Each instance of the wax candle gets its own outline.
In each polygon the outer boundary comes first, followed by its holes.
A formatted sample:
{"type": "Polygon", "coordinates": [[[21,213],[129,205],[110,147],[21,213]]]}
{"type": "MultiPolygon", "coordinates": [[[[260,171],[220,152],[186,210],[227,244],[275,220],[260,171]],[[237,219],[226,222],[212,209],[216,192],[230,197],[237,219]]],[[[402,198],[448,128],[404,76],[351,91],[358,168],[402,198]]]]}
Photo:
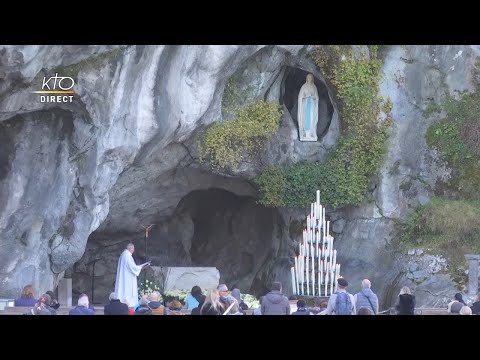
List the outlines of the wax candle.
{"type": "Polygon", "coordinates": [[[299,282],[298,263],[298,259],[296,256],[294,260],[295,264],[295,269],[296,285],[296,293],[298,296],[299,292],[299,282]]]}
{"type": "Polygon", "coordinates": [[[295,276],[295,274],[294,267],[291,267],[291,272],[292,288],[292,293],[295,294],[296,294],[295,276]]]}
{"type": "Polygon", "coordinates": [[[312,282],[311,280],[312,286],[312,296],[315,296],[315,273],[314,268],[312,268],[311,273],[312,282]]]}
{"type": "Polygon", "coordinates": [[[328,287],[328,274],[326,271],[325,276],[325,283],[324,288],[325,292],[325,296],[329,296],[327,295],[328,287]]]}
{"type": "Polygon", "coordinates": [[[307,256],[307,260],[305,264],[305,268],[306,282],[306,294],[309,295],[309,265],[308,258],[307,256]]]}

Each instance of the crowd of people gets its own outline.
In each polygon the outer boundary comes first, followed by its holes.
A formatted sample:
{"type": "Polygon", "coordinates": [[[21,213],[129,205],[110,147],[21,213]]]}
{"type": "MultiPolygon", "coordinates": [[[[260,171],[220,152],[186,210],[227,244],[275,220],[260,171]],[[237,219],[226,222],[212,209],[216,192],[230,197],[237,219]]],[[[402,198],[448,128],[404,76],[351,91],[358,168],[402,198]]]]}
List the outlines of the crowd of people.
{"type": "MultiPolygon", "coordinates": [[[[150,265],[150,261],[137,266],[132,256],[136,247],[130,242],[120,256],[117,268],[115,291],[110,294],[108,303],[104,308],[104,315],[185,315],[185,310],[189,310],[191,315],[245,315],[248,307],[241,299],[240,289],[234,288],[230,293],[226,284],[220,284],[214,289],[210,289],[205,296],[198,285],[193,287],[185,300],[185,306],[177,299],[163,304],[160,292],[151,292],[144,295],[138,300],[137,278],[142,270],[150,265]]],[[[330,296],[327,301],[323,298],[317,298],[314,307],[308,307],[304,299],[296,297],[288,298],[282,291],[282,285],[279,281],[273,283],[270,291],[259,299],[260,306],[252,311],[254,315],[379,315],[379,298],[371,289],[371,281],[365,278],[361,283],[362,289],[358,293],[352,294],[347,291],[348,283],[346,279],[340,277],[337,281],[337,291],[330,296]]],[[[21,297],[15,301],[15,306],[32,307],[26,314],[39,315],[55,315],[60,305],[51,290],[36,299],[33,288],[30,284],[23,289],[21,297]]],[[[415,305],[415,297],[409,287],[403,286],[400,291],[395,309],[398,315],[414,315],[415,305]]],[[[459,292],[449,304],[447,309],[449,313],[467,315],[475,314],[480,315],[480,296],[471,307],[467,306],[459,292]]],[[[78,299],[77,306],[69,311],[69,315],[95,315],[95,309],[90,302],[87,294],[81,294],[78,299]]]]}
{"type": "MultiPolygon", "coordinates": [[[[183,315],[190,312],[191,315],[245,315],[248,307],[241,299],[240,289],[235,288],[230,292],[226,284],[220,284],[214,289],[209,290],[207,295],[203,295],[202,289],[198,286],[194,286],[186,297],[184,305],[176,299],[164,304],[160,292],[152,292],[141,297],[137,304],[130,304],[126,299],[120,300],[115,292],[110,293],[108,304],[104,306],[104,315],[183,315]]],[[[338,278],[337,291],[328,298],[316,298],[314,306],[309,307],[304,299],[292,295],[289,299],[282,291],[282,285],[279,281],[272,284],[271,291],[259,298],[260,306],[256,309],[252,309],[254,315],[379,315],[379,301],[377,296],[371,289],[371,283],[367,278],[362,281],[362,290],[355,294],[347,292],[348,282],[343,278],[338,278]]],[[[15,300],[15,306],[26,307],[32,307],[25,315],[55,315],[60,305],[53,292],[48,291],[37,299],[34,294],[34,289],[30,284],[23,288],[21,296],[15,300]]],[[[480,293],[471,307],[466,304],[461,294],[456,292],[452,301],[448,304],[447,311],[452,314],[469,315],[480,315],[480,293]]],[[[415,297],[409,287],[405,286],[401,288],[395,308],[398,315],[414,315],[415,303],[415,297]]],[[[78,299],[77,306],[69,310],[69,315],[95,315],[95,309],[90,302],[87,294],[81,294],[78,299]]]]}

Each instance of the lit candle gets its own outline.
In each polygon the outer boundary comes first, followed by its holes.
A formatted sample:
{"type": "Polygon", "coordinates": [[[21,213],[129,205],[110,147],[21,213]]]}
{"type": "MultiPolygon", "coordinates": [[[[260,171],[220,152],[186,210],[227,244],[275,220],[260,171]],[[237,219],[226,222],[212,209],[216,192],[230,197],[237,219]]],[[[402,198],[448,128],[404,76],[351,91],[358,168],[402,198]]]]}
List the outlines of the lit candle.
{"type": "Polygon", "coordinates": [[[331,270],[330,272],[331,276],[330,289],[330,294],[333,294],[333,291],[334,281],[335,283],[332,269],[329,270],[331,270]]]}
{"type": "Polygon", "coordinates": [[[311,259],[312,268],[313,270],[315,266],[313,265],[315,265],[314,262],[315,258],[314,249],[313,245],[311,245],[312,250],[312,254],[311,259]]]}
{"type": "Polygon", "coordinates": [[[302,255],[299,259],[299,264],[300,286],[299,291],[300,295],[303,295],[303,261],[303,257],[302,255]]]}
{"type": "Polygon", "coordinates": [[[316,204],[319,205],[320,203],[320,192],[321,191],[317,190],[316,195],[316,204]]]}
{"type": "Polygon", "coordinates": [[[325,228],[325,220],[326,222],[325,213],[325,207],[323,207],[322,210],[322,223],[325,228]]]}
{"type": "Polygon", "coordinates": [[[295,266],[295,272],[296,282],[296,286],[295,290],[297,295],[299,294],[299,288],[298,284],[299,282],[298,265],[298,258],[296,257],[294,258],[295,266]]]}
{"type": "Polygon", "coordinates": [[[315,296],[315,272],[313,267],[311,271],[312,283],[312,296],[315,296]]]}
{"type": "Polygon", "coordinates": [[[329,229],[330,230],[329,228],[330,222],[330,221],[327,221],[327,235],[331,234],[330,233],[329,229]]]}
{"type": "Polygon", "coordinates": [[[295,278],[295,274],[294,267],[291,267],[291,271],[292,287],[292,293],[295,294],[296,294],[295,278]]]}
{"type": "Polygon", "coordinates": [[[329,296],[327,295],[328,285],[328,272],[326,272],[325,275],[325,283],[324,287],[325,291],[325,296],[329,296]]]}
{"type": "Polygon", "coordinates": [[[318,256],[317,261],[317,266],[318,280],[318,284],[320,287],[321,281],[320,277],[321,265],[321,261],[320,256],[318,256]]]}
{"type": "Polygon", "coordinates": [[[323,283],[323,273],[322,266],[320,267],[319,280],[318,286],[319,290],[319,296],[321,296],[321,286],[323,283]]]}
{"type": "Polygon", "coordinates": [[[336,262],[337,250],[333,250],[333,259],[332,263],[334,267],[336,266],[336,262]]]}

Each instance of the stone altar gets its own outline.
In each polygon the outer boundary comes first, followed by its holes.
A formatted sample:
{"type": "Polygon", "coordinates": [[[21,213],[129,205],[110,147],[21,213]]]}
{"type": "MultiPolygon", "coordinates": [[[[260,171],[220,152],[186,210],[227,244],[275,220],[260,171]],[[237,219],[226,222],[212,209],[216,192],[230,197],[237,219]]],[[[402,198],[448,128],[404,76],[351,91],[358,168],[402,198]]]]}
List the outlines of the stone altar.
{"type": "MultiPolygon", "coordinates": [[[[160,291],[164,293],[170,290],[181,289],[190,289],[196,285],[200,286],[202,290],[216,288],[219,284],[220,277],[219,270],[214,267],[171,267],[151,266],[146,269],[148,278],[153,279],[160,287],[160,291]]],[[[144,280],[140,275],[139,282],[144,280]]]]}

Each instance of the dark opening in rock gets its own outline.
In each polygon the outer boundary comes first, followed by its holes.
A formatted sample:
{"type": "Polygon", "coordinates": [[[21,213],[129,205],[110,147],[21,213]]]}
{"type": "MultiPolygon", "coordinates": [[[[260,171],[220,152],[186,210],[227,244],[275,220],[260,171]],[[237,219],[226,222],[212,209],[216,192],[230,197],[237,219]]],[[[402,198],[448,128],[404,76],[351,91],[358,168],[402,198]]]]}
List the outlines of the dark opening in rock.
{"type": "MultiPolygon", "coordinates": [[[[284,82],[280,99],[280,103],[285,105],[298,127],[297,113],[298,109],[298,97],[300,89],[306,81],[307,72],[298,68],[286,67],[284,78],[284,82]]],[[[314,77],[314,82],[317,88],[319,97],[317,133],[318,139],[321,139],[326,133],[330,125],[334,109],[329,97],[327,88],[320,80],[314,77]]]]}
{"type": "Polygon", "coordinates": [[[243,282],[247,276],[250,287],[253,278],[265,259],[271,246],[274,223],[274,210],[256,204],[254,199],[250,197],[238,196],[228,191],[221,189],[211,189],[194,191],[185,196],[178,205],[177,211],[190,217],[193,223],[193,233],[190,254],[193,266],[215,266],[220,270],[221,280],[231,287],[243,282]]]}
{"type": "Polygon", "coordinates": [[[4,122],[0,122],[0,181],[4,180],[7,176],[11,168],[11,162],[14,154],[15,144],[14,140],[19,127],[21,127],[21,124],[17,125],[8,120],[4,122]]]}
{"type": "MultiPolygon", "coordinates": [[[[240,196],[221,188],[211,188],[206,190],[194,190],[183,196],[170,216],[148,220],[144,223],[155,223],[148,237],[148,258],[154,266],[181,266],[216,267],[220,273],[220,281],[227,284],[230,288],[238,287],[244,292],[263,294],[269,286],[262,279],[268,277],[263,273],[271,271],[272,250],[276,247],[274,242],[279,241],[274,234],[275,227],[279,226],[277,210],[258,205],[252,196],[240,196]]],[[[133,242],[135,246],[134,258],[137,264],[145,261],[145,240],[139,224],[138,231],[134,234],[108,228],[101,231],[92,233],[88,241],[85,254],[80,261],[75,264],[73,278],[73,288],[75,295],[92,288],[93,262],[98,259],[95,269],[94,287],[95,291],[95,302],[107,302],[109,293],[114,290],[118,258],[128,242],[133,242]]],[[[142,272],[139,282],[144,280],[142,272]]]]}

